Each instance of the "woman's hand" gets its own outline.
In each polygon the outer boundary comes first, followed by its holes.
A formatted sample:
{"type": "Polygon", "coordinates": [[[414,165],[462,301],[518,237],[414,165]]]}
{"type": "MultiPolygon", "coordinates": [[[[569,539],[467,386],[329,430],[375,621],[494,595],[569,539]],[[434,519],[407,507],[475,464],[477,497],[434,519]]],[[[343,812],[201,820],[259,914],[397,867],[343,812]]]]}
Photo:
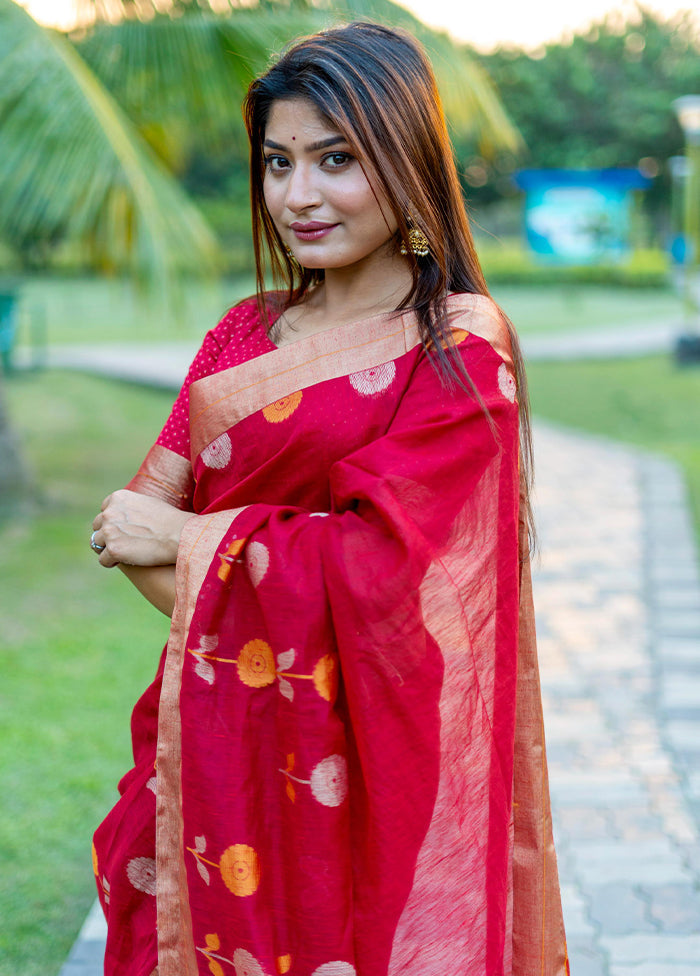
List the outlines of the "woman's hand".
{"type": "Polygon", "coordinates": [[[112,567],[120,563],[139,566],[162,566],[175,564],[182,529],[192,514],[175,508],[160,499],[122,489],[107,496],[102,504],[102,509],[93,522],[95,544],[106,547],[99,555],[99,562],[106,567],[112,567]]]}

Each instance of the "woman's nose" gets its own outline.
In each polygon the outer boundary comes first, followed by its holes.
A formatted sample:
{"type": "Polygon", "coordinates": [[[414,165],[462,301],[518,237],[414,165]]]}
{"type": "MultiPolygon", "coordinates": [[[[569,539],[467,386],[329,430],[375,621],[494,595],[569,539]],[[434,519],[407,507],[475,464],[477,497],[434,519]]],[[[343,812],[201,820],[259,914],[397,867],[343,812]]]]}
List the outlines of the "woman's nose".
{"type": "Polygon", "coordinates": [[[294,212],[300,212],[310,207],[318,205],[320,201],[320,195],[314,175],[314,167],[298,162],[293,168],[288,178],[285,202],[288,209],[294,212]]]}

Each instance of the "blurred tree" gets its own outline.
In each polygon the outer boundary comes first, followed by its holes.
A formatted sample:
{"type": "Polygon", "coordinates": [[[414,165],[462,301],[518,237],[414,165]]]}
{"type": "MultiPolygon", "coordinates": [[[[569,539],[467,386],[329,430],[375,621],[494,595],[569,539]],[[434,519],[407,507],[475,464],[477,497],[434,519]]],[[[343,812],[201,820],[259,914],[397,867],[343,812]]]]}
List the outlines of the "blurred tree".
{"type": "MultiPolygon", "coordinates": [[[[590,167],[639,166],[656,181],[650,198],[667,204],[669,188],[666,160],[683,149],[683,138],[670,103],[679,95],[700,91],[700,29],[690,13],[682,13],[667,22],[641,5],[626,23],[613,14],[570,40],[549,44],[533,54],[517,49],[501,49],[489,55],[475,55],[494,80],[508,112],[523,135],[529,151],[528,164],[534,167],[590,167]]],[[[483,195],[497,196],[496,174],[489,172],[489,184],[483,195]]]]}

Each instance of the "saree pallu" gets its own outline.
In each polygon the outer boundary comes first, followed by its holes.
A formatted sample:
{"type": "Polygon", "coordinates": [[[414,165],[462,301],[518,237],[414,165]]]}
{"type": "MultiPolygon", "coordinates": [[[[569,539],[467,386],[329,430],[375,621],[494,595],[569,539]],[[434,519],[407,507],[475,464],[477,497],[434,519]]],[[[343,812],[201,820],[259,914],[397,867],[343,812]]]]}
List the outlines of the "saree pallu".
{"type": "Polygon", "coordinates": [[[390,313],[274,348],[250,303],[240,307],[209,334],[167,425],[130,486],[195,512],[182,535],[177,564],[177,598],[168,645],[155,680],[135,709],[132,725],[135,765],[120,784],[121,799],[95,834],[94,866],[108,922],[106,976],[198,976],[446,976],[560,976],[567,963],[551,828],[528,566],[519,511],[518,410],[507,331],[490,299],[463,294],[448,300],[453,337],[478,397],[466,382],[444,383],[423,347],[413,313],[390,313]]]}

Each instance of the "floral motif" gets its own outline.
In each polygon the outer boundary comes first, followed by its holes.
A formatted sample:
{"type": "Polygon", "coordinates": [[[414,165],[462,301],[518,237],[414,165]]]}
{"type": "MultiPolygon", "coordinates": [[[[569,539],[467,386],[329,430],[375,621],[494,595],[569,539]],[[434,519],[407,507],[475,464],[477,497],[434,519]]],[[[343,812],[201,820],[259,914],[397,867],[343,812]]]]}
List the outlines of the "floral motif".
{"type": "Polygon", "coordinates": [[[200,455],[202,462],[208,467],[214,469],[224,469],[230,462],[232,454],[232,446],[230,438],[227,433],[223,433],[203,449],[200,455]]]}
{"type": "Polygon", "coordinates": [[[134,888],[147,894],[155,896],[156,892],[156,865],[154,859],[145,857],[138,857],[129,861],[126,868],[128,879],[134,888]]]}
{"type": "MultiPolygon", "coordinates": [[[[224,962],[235,969],[236,976],[266,976],[264,969],[257,959],[249,952],[243,948],[236,949],[231,960],[218,954],[221,947],[218,934],[214,933],[205,936],[205,947],[197,947],[197,951],[202,953],[208,960],[210,972],[215,976],[224,976],[224,971],[219,962],[224,962]]],[[[288,970],[280,970],[281,973],[288,970]]]]}
{"type": "Polygon", "coordinates": [[[263,968],[259,962],[251,953],[244,949],[240,948],[235,950],[233,957],[233,964],[237,976],[265,976],[263,968]]]}
{"type": "Polygon", "coordinates": [[[258,855],[252,847],[242,844],[236,844],[226,849],[220,858],[219,867],[224,883],[233,894],[240,897],[245,897],[253,894],[258,888],[260,881],[260,867],[258,855]]]}
{"type": "Polygon", "coordinates": [[[236,539],[231,542],[226,550],[218,555],[221,564],[218,570],[218,577],[223,582],[227,581],[232,570],[233,565],[245,543],[246,539],[236,539]]]}
{"type": "Polygon", "coordinates": [[[292,753],[287,756],[287,768],[278,770],[286,777],[286,791],[290,801],[295,802],[296,794],[292,781],[301,784],[310,786],[312,794],[317,801],[325,806],[332,807],[339,806],[347,796],[348,790],[348,777],[346,760],[341,755],[331,755],[317,764],[312,771],[310,779],[301,779],[293,774],[295,763],[295,757],[292,753]]]}
{"type": "Polygon", "coordinates": [[[212,656],[218,645],[218,635],[205,635],[201,637],[199,647],[195,649],[188,649],[189,653],[193,654],[197,659],[195,666],[195,673],[210,685],[214,684],[215,678],[215,671],[209,660],[220,660],[212,656]]]}
{"type": "Polygon", "coordinates": [[[155,795],[157,795],[157,778],[154,774],[146,783],[146,787],[155,795]]]}
{"type": "Polygon", "coordinates": [[[312,771],[310,785],[313,796],[324,806],[334,807],[340,805],[348,794],[348,776],[346,759],[339,755],[331,755],[319,763],[312,771]]]}
{"type": "Polygon", "coordinates": [[[338,666],[335,656],[331,654],[327,654],[320,659],[316,664],[314,668],[312,677],[315,688],[319,695],[327,701],[331,702],[335,700],[338,688],[338,666]]]}
{"type": "Polygon", "coordinates": [[[277,957],[276,966],[279,976],[283,976],[291,969],[292,959],[290,954],[286,954],[277,957]]]}
{"type": "Polygon", "coordinates": [[[284,421],[294,413],[301,402],[304,393],[300,390],[283,397],[267,406],[262,411],[263,415],[268,422],[273,423],[278,423],[284,421]]]}
{"type": "Polygon", "coordinates": [[[349,375],[350,384],[361,396],[376,396],[390,387],[396,375],[396,364],[391,361],[386,363],[358,372],[349,375]]]}
{"type": "Polygon", "coordinates": [[[256,589],[265,576],[268,570],[270,561],[270,556],[268,548],[262,543],[253,540],[248,546],[246,550],[246,564],[251,581],[256,589]]]}
{"type": "Polygon", "coordinates": [[[209,684],[214,684],[216,673],[212,662],[236,664],[239,678],[247,686],[257,688],[267,687],[277,680],[280,693],[290,701],[294,701],[294,689],[289,679],[310,680],[321,697],[328,701],[333,701],[337,693],[338,681],[338,671],[335,657],[327,654],[317,662],[312,674],[300,674],[289,671],[295,660],[296,652],[293,648],[278,655],[276,666],[271,646],[265,641],[258,638],[247,642],[241,650],[238,658],[226,658],[213,655],[219,641],[216,635],[205,635],[200,640],[199,648],[187,648],[188,652],[196,658],[195,673],[209,684]]]}
{"type": "Polygon", "coordinates": [[[356,976],[356,970],[351,964],[341,961],[335,961],[323,964],[313,971],[312,976],[356,976]]]}
{"type": "Polygon", "coordinates": [[[255,893],[260,882],[260,865],[257,853],[250,845],[238,844],[228,847],[221,856],[218,863],[204,857],[207,845],[206,836],[200,835],[195,838],[195,846],[185,849],[194,856],[200,876],[208,886],[211,880],[207,866],[218,869],[225,885],[235,895],[244,897],[255,893]]]}
{"type": "Polygon", "coordinates": [[[271,647],[264,641],[257,638],[245,644],[240,653],[236,663],[240,680],[245,684],[251,687],[260,688],[272,684],[276,677],[275,661],[271,647]]]}
{"type": "Polygon", "coordinates": [[[509,371],[505,363],[502,363],[499,367],[497,376],[499,389],[505,398],[514,404],[517,394],[517,387],[515,379],[509,371]]]}

